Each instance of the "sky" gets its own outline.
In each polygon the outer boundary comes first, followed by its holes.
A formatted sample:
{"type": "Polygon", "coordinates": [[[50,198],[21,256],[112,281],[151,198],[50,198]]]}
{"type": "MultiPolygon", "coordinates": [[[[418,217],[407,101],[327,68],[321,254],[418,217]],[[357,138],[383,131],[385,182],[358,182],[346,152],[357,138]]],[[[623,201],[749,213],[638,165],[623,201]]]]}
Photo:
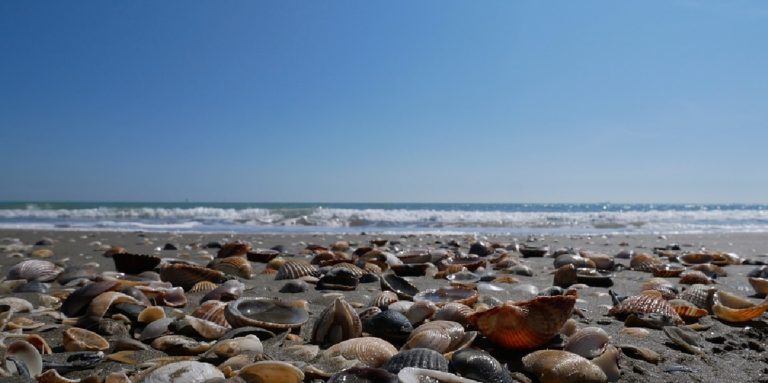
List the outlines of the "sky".
{"type": "Polygon", "coordinates": [[[768,4],[761,1],[321,1],[99,1],[0,1],[0,200],[12,201],[431,202],[768,202],[768,48],[768,4]]]}

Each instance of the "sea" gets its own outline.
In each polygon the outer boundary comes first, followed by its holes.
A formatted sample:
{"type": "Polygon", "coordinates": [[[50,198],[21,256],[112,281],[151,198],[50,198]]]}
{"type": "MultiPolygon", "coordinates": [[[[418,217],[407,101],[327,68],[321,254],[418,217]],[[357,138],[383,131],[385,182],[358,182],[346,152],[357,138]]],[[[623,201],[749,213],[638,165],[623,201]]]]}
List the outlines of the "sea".
{"type": "Polygon", "coordinates": [[[357,234],[361,233],[398,234],[442,233],[447,234],[555,235],[640,234],[746,233],[768,233],[768,205],[754,204],[707,204],[525,203],[215,203],[33,202],[0,202],[0,229],[173,232],[280,234],[357,234]]]}

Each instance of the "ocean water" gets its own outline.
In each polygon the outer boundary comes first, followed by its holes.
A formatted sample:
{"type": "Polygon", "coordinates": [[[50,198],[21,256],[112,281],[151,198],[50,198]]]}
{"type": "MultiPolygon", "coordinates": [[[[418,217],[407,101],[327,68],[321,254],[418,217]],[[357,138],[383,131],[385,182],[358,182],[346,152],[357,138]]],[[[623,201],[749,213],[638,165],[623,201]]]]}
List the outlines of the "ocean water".
{"type": "Polygon", "coordinates": [[[253,233],[389,233],[393,234],[439,232],[444,233],[476,233],[521,235],[532,234],[596,234],[619,233],[652,234],[745,232],[768,232],[768,205],[744,204],[707,205],[703,204],[469,204],[443,203],[39,203],[0,203],[0,228],[60,230],[253,233]]]}

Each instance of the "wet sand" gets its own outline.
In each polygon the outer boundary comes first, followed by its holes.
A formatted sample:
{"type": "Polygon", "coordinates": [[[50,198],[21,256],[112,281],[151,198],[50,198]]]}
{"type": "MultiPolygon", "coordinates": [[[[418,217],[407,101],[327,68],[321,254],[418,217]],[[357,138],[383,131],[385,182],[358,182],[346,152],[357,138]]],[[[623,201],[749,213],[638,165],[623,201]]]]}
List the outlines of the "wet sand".
{"type": "MultiPolygon", "coordinates": [[[[768,315],[764,314],[760,319],[740,324],[726,324],[712,317],[704,318],[712,326],[701,333],[704,338],[704,355],[689,354],[673,345],[661,330],[649,330],[647,337],[635,337],[619,332],[625,327],[622,322],[606,315],[612,302],[606,287],[586,287],[579,290],[578,307],[586,316],[578,320],[579,327],[596,326],[603,328],[612,336],[611,344],[629,344],[647,348],[662,354],[662,363],[654,364],[624,356],[620,360],[622,382],[768,382],[768,315]]],[[[224,243],[234,240],[248,241],[255,248],[268,248],[281,245],[286,253],[305,259],[301,254],[308,244],[328,245],[340,239],[349,241],[352,246],[368,244],[374,238],[388,239],[392,250],[416,248],[438,248],[454,240],[460,243],[464,253],[475,237],[423,235],[411,236],[345,235],[249,235],[105,232],[23,231],[1,230],[0,250],[0,275],[5,276],[9,267],[28,257],[30,250],[49,247],[55,254],[47,260],[67,265],[77,265],[95,261],[103,272],[114,270],[113,260],[102,256],[105,248],[115,245],[124,246],[129,252],[155,254],[160,256],[187,259],[205,265],[217,249],[203,249],[202,245],[212,241],[224,243]],[[29,247],[14,249],[7,246],[9,238],[16,238],[29,247]],[[51,246],[30,246],[43,238],[52,239],[51,246]],[[166,243],[174,244],[179,250],[161,250],[166,243]]],[[[703,235],[634,236],[570,237],[539,237],[532,245],[549,245],[552,250],[563,247],[572,247],[613,255],[624,249],[651,252],[655,248],[677,243],[686,251],[705,249],[735,253],[745,259],[768,262],[768,234],[709,234],[703,235]]],[[[364,307],[380,289],[378,283],[360,284],[355,291],[347,292],[310,290],[299,294],[278,293],[286,281],[275,281],[273,274],[262,274],[265,264],[253,263],[255,274],[251,280],[243,280],[248,288],[243,296],[261,296],[308,300],[312,317],[300,332],[306,339],[317,314],[332,300],[334,294],[343,294],[348,302],[364,307]]],[[[745,276],[755,265],[731,265],[726,267],[729,276],[717,279],[718,287],[759,302],[745,276]]],[[[523,259],[533,271],[533,277],[517,276],[521,284],[531,284],[540,290],[552,286],[553,257],[523,259]]],[[[624,270],[615,273],[613,290],[621,294],[631,295],[641,292],[640,284],[652,277],[649,273],[624,270]]],[[[130,374],[138,369],[134,366],[109,362],[100,364],[98,374],[103,377],[109,372],[124,370],[130,374]]],[[[411,281],[420,289],[449,285],[449,281],[419,276],[411,281]]],[[[62,327],[41,333],[55,351],[61,351],[62,327]]],[[[505,290],[490,294],[501,300],[522,299],[512,284],[500,284],[505,290]]],[[[519,354],[500,351],[500,361],[514,370],[519,363],[519,354]]],[[[516,238],[489,236],[478,238],[491,243],[510,244],[516,238]]],[[[189,295],[190,304],[182,310],[188,313],[194,309],[200,297],[189,295]]],[[[39,300],[35,293],[13,294],[25,298],[36,304],[39,300]]],[[[66,377],[84,377],[92,375],[93,371],[70,372],[66,377]]],[[[279,350],[266,344],[267,352],[279,355],[279,350]]],[[[616,259],[617,263],[629,266],[629,259],[616,259]]],[[[527,238],[517,238],[518,243],[526,243],[527,238]]],[[[53,282],[52,291],[61,287],[53,282]]]]}

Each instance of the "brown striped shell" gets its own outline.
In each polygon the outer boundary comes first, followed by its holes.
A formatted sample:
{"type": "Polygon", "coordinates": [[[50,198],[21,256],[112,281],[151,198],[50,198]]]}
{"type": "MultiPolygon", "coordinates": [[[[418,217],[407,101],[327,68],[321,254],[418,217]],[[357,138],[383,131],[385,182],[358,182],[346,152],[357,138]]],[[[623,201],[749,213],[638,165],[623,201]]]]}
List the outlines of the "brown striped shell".
{"type": "Polygon", "coordinates": [[[301,327],[309,318],[309,314],[304,306],[305,302],[299,301],[287,302],[275,299],[260,297],[249,297],[238,299],[228,303],[225,309],[225,315],[227,322],[235,328],[249,326],[261,327],[273,331],[284,331],[289,329],[301,327]]]}
{"type": "Polygon", "coordinates": [[[340,263],[336,264],[332,267],[331,271],[334,269],[341,268],[345,269],[351,272],[351,275],[355,277],[355,278],[359,278],[364,275],[369,273],[369,272],[351,263],[349,263],[343,262],[345,263],[340,263]]]}
{"type": "Polygon", "coordinates": [[[677,313],[683,320],[695,320],[708,315],[708,311],[706,309],[700,308],[695,305],[694,304],[682,299],[674,299],[669,301],[669,303],[677,313]]]}
{"type": "Polygon", "coordinates": [[[358,315],[362,323],[363,322],[364,323],[369,319],[373,317],[382,312],[380,308],[375,306],[371,306],[361,311],[358,315]]]}
{"type": "Polygon", "coordinates": [[[529,301],[517,302],[509,302],[491,309],[473,314],[468,318],[479,329],[481,333],[492,341],[507,348],[518,349],[533,348],[544,344],[556,336],[572,312],[575,304],[576,298],[570,295],[548,297],[538,297],[529,301]]]}
{"type": "Polygon", "coordinates": [[[468,347],[478,334],[474,331],[465,332],[464,327],[459,323],[450,321],[436,320],[421,325],[412,331],[402,349],[405,350],[416,348],[428,348],[442,353],[446,353],[468,347]]]}
{"type": "Polygon", "coordinates": [[[207,281],[201,281],[192,286],[192,288],[188,291],[191,293],[206,293],[211,291],[215,289],[218,285],[215,283],[205,280],[207,281]]]}
{"type": "Polygon", "coordinates": [[[341,298],[336,298],[333,302],[320,313],[314,324],[310,337],[310,342],[325,347],[353,338],[359,337],[362,333],[362,323],[359,317],[350,304],[341,298]]]}
{"type": "Polygon", "coordinates": [[[227,304],[224,302],[211,300],[203,303],[191,313],[192,316],[198,318],[209,321],[224,327],[231,327],[227,321],[224,312],[227,304]]]}
{"type": "Polygon", "coordinates": [[[717,275],[719,277],[723,277],[727,276],[727,271],[723,267],[710,263],[702,264],[693,266],[689,269],[700,271],[704,273],[709,276],[717,275]]]}
{"type": "Polygon", "coordinates": [[[181,286],[185,291],[189,291],[195,284],[201,281],[208,281],[216,283],[223,283],[226,279],[224,273],[220,271],[196,265],[184,263],[177,263],[173,264],[166,264],[160,267],[160,276],[161,280],[169,282],[174,286],[181,286]]]}
{"type": "Polygon", "coordinates": [[[630,261],[630,268],[633,270],[645,272],[651,272],[653,268],[657,266],[662,265],[662,261],[659,258],[647,253],[640,253],[633,256],[630,261]]]}
{"type": "Polygon", "coordinates": [[[399,300],[397,294],[391,291],[383,291],[373,297],[369,305],[371,307],[387,308],[391,304],[399,300]]]}
{"type": "Polygon", "coordinates": [[[630,314],[642,314],[657,313],[670,318],[676,323],[683,324],[682,320],[672,307],[662,296],[660,292],[652,290],[647,290],[638,295],[628,297],[617,305],[613,307],[609,310],[609,315],[620,317],[626,316],[630,314]]]}
{"type": "Polygon", "coordinates": [[[246,279],[250,279],[253,273],[253,270],[251,265],[247,258],[238,256],[232,256],[228,257],[214,259],[209,266],[215,270],[217,270],[229,275],[234,275],[246,279]]]}
{"type": "Polygon", "coordinates": [[[282,266],[280,266],[275,277],[275,280],[295,279],[306,276],[312,276],[316,277],[319,275],[319,271],[317,267],[306,262],[294,260],[290,260],[285,262],[282,266]]]}
{"type": "Polygon", "coordinates": [[[714,258],[712,254],[706,253],[689,253],[679,256],[678,259],[685,265],[691,265],[708,263],[712,262],[714,258]]]}
{"type": "Polygon", "coordinates": [[[709,310],[712,304],[712,299],[715,292],[716,288],[709,286],[700,284],[696,284],[686,288],[682,293],[678,294],[678,298],[685,300],[697,306],[697,307],[709,310]]]}
{"type": "Polygon", "coordinates": [[[714,292],[712,310],[714,315],[719,319],[729,322],[746,322],[760,317],[768,308],[768,297],[757,305],[745,298],[723,291],[714,292]]]}
{"type": "Polygon", "coordinates": [[[23,279],[29,281],[49,282],[55,279],[64,269],[51,262],[37,259],[33,259],[20,262],[8,269],[7,278],[9,280],[14,280],[23,279]]]}
{"type": "Polygon", "coordinates": [[[690,285],[697,284],[712,284],[713,282],[707,275],[700,271],[693,270],[689,270],[681,274],[679,282],[681,284],[686,284],[690,285]]]}
{"type": "Polygon", "coordinates": [[[325,357],[329,357],[341,356],[348,360],[358,360],[368,367],[372,367],[376,368],[381,366],[392,358],[398,351],[392,344],[380,338],[372,337],[362,337],[347,340],[334,345],[327,349],[324,354],[325,357]]]}

